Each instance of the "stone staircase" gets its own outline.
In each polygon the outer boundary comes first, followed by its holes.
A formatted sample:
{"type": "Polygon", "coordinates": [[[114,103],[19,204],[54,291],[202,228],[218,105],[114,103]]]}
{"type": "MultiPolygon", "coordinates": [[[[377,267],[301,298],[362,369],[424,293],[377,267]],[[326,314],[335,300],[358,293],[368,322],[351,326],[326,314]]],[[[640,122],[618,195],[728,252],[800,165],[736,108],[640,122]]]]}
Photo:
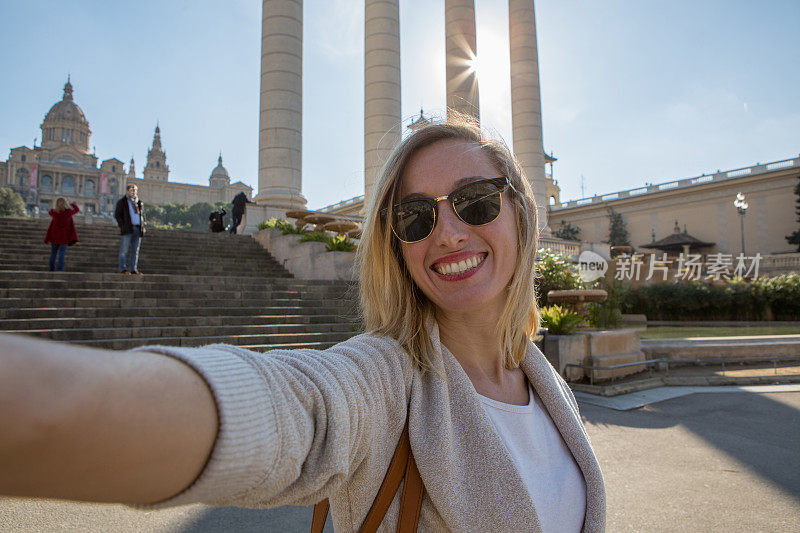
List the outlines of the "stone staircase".
{"type": "Polygon", "coordinates": [[[223,342],[261,351],[278,348],[325,348],[353,336],[358,330],[354,309],[354,287],[348,282],[296,280],[249,236],[157,230],[148,230],[141,244],[139,267],[142,277],[117,273],[119,234],[115,225],[105,222],[86,224],[75,217],[80,242],[67,250],[65,272],[48,272],[49,245],[42,243],[49,220],[0,218],[0,332],[23,334],[108,349],[125,349],[152,344],[195,346],[223,342]]]}

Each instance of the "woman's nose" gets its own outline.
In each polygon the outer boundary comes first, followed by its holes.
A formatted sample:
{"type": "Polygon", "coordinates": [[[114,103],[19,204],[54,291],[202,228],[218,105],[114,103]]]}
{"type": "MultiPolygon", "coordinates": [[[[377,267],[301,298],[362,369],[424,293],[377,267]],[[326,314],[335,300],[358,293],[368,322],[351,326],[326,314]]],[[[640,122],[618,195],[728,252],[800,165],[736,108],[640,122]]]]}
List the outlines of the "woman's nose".
{"type": "Polygon", "coordinates": [[[444,200],[438,203],[437,210],[437,222],[434,231],[434,237],[436,244],[443,247],[452,248],[456,247],[462,242],[468,240],[468,229],[466,224],[456,215],[448,201],[444,200]]]}

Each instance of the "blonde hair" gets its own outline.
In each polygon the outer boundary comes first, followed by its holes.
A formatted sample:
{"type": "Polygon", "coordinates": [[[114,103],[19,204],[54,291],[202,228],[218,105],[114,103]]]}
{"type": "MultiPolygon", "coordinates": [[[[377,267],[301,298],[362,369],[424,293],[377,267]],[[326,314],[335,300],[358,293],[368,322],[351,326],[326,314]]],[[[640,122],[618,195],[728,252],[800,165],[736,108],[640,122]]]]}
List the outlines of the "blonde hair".
{"type": "Polygon", "coordinates": [[[61,212],[65,211],[69,209],[69,205],[66,199],[62,197],[60,197],[56,200],[55,207],[55,211],[57,212],[61,212]]]}
{"type": "Polygon", "coordinates": [[[508,295],[496,329],[506,368],[516,368],[525,356],[527,344],[538,329],[539,319],[534,286],[536,252],[538,236],[536,206],[530,185],[518,163],[504,143],[487,137],[476,124],[461,116],[444,122],[431,124],[412,133],[395,148],[380,172],[367,208],[364,228],[357,255],[360,272],[360,300],[363,323],[368,332],[392,337],[406,350],[415,366],[423,373],[433,369],[433,348],[425,323],[434,318],[435,306],[415,284],[403,259],[399,241],[393,236],[387,211],[399,195],[400,181],[408,162],[419,149],[444,140],[459,140],[475,144],[484,152],[500,174],[506,176],[516,191],[508,190],[517,216],[518,238],[518,252],[515,270],[508,287],[508,295]]]}

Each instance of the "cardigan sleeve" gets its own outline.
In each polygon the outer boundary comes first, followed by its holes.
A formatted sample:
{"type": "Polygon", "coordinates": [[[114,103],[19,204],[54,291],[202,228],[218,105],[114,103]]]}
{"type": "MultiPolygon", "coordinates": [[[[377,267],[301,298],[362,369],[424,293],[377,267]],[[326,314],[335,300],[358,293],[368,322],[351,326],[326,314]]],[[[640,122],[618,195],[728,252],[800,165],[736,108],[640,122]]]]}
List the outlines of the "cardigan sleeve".
{"type": "Polygon", "coordinates": [[[217,405],[219,428],[213,451],[203,471],[191,486],[173,498],[149,507],[156,508],[193,503],[250,507],[271,507],[290,504],[307,505],[321,500],[336,491],[367,457],[374,439],[379,438],[390,411],[406,409],[411,372],[407,357],[394,340],[369,335],[360,335],[326,350],[281,350],[259,353],[228,345],[213,345],[200,348],[153,346],[138,349],[174,357],[188,364],[203,377],[212,391],[217,405]]]}

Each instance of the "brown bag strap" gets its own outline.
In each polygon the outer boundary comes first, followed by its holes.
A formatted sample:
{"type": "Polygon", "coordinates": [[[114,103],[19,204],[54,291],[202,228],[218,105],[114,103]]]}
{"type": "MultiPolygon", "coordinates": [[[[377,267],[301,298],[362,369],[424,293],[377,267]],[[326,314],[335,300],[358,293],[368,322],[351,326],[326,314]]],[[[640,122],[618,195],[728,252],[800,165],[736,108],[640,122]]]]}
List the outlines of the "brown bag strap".
{"type": "Polygon", "coordinates": [[[322,533],[329,509],[329,500],[326,499],[315,504],[313,514],[311,529],[311,533],[322,533]]]}
{"type": "MultiPolygon", "coordinates": [[[[388,468],[382,484],[364,521],[360,530],[361,533],[373,533],[377,530],[385,515],[404,477],[405,482],[401,499],[401,507],[398,522],[398,533],[407,533],[416,532],[424,489],[423,483],[411,451],[407,421],[388,468]]],[[[311,533],[322,533],[329,507],[329,499],[316,503],[312,520],[311,533]]]]}
{"type": "Polygon", "coordinates": [[[397,529],[397,533],[416,533],[421,507],[424,490],[424,486],[412,452],[409,449],[409,453],[399,515],[397,529]]]}

